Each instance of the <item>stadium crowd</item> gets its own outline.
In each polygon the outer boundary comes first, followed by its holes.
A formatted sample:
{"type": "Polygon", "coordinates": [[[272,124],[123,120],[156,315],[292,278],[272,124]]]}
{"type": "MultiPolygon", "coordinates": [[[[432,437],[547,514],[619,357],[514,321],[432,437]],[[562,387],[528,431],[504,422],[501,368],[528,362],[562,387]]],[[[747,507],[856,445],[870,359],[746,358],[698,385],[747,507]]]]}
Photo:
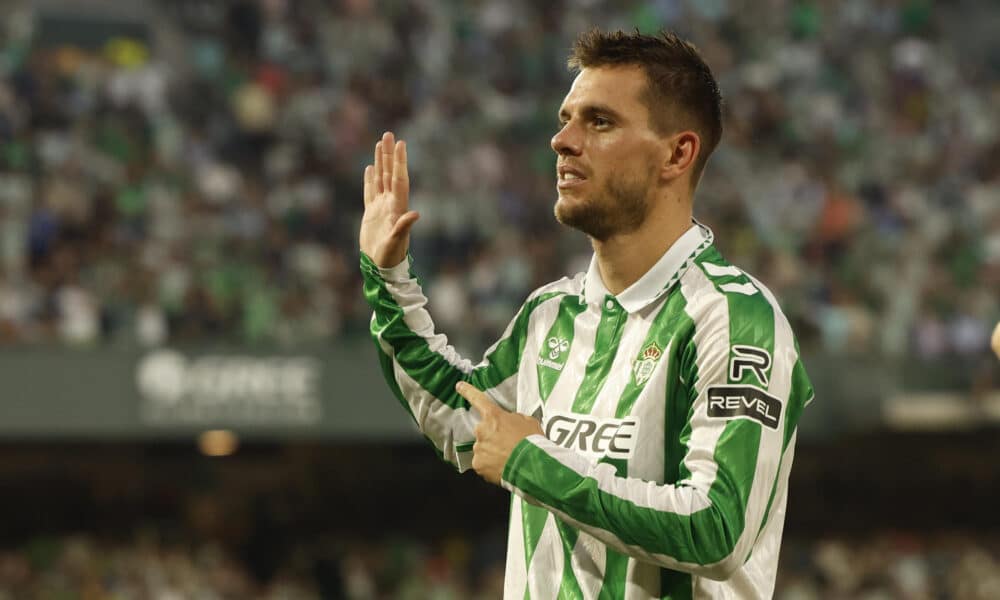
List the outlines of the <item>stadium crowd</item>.
{"type": "MultiPolygon", "coordinates": [[[[502,596],[503,555],[477,562],[475,544],[461,536],[427,545],[404,538],[387,541],[353,541],[350,552],[316,560],[314,551],[293,553],[273,576],[261,581],[243,562],[216,544],[187,545],[166,543],[147,533],[130,542],[108,542],[86,535],[36,539],[17,551],[0,551],[0,600],[20,598],[116,598],[124,600],[135,598],[261,599],[396,600],[491,600],[502,596]]],[[[963,600],[986,600],[1000,597],[1000,549],[995,542],[960,533],[918,535],[885,532],[858,539],[822,538],[813,542],[786,540],[775,596],[776,600],[920,600],[936,598],[963,600]]]]}
{"type": "Polygon", "coordinates": [[[188,1],[145,3],[147,39],[115,38],[88,50],[58,43],[42,12],[25,2],[7,3],[0,27],[0,343],[157,344],[210,341],[293,344],[328,342],[364,329],[368,319],[356,265],[361,173],[379,133],[391,128],[409,143],[415,207],[423,213],[412,243],[417,272],[424,278],[439,325],[465,349],[479,350],[492,340],[533,287],[584,267],[590,252],[582,236],[563,230],[552,218],[554,156],[547,144],[556,127],[556,110],[572,78],[562,65],[574,35],[595,23],[607,28],[675,28],[698,43],[720,79],[726,103],[725,136],[700,188],[695,208],[731,259],[765,281],[781,299],[804,346],[828,352],[933,357],[984,355],[991,324],[1000,318],[1000,79],[1000,45],[989,20],[969,5],[916,0],[770,1],[767,10],[744,10],[736,0],[498,2],[188,1]]]}

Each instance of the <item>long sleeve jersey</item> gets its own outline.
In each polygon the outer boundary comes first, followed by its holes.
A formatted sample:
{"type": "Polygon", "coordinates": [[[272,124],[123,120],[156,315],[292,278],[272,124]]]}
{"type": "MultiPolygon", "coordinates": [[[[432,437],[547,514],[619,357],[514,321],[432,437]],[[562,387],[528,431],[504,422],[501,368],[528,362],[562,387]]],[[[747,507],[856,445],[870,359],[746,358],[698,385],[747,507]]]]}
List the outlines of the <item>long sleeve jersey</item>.
{"type": "Polygon", "coordinates": [[[453,390],[460,379],[481,388],[503,408],[539,418],[545,435],[531,435],[516,445],[503,470],[501,485],[512,493],[504,597],[511,600],[693,598],[769,598],[773,592],[799,414],[813,395],[793,334],[773,295],[758,281],[727,262],[714,247],[712,231],[696,222],[639,281],[615,296],[607,291],[594,260],[588,272],[548,284],[530,295],[502,335],[477,365],[459,356],[435,328],[425,306],[427,302],[407,260],[395,268],[381,269],[363,255],[364,292],[374,311],[370,326],[388,385],[441,456],[462,471],[470,467],[479,413],[453,390]]]}

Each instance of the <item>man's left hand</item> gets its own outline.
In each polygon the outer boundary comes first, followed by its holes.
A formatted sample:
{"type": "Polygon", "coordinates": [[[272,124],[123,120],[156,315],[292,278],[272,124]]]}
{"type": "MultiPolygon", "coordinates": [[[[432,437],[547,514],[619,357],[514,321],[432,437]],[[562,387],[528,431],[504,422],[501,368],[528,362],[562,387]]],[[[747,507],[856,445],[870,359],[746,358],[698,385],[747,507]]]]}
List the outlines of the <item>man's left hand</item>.
{"type": "Polygon", "coordinates": [[[523,439],[531,435],[543,433],[540,423],[531,417],[517,413],[508,412],[494,402],[488,395],[465,382],[458,382],[455,390],[480,412],[481,419],[474,431],[476,439],[473,449],[473,458],[472,467],[478,474],[491,483],[499,485],[506,462],[516,445],[523,439]]]}

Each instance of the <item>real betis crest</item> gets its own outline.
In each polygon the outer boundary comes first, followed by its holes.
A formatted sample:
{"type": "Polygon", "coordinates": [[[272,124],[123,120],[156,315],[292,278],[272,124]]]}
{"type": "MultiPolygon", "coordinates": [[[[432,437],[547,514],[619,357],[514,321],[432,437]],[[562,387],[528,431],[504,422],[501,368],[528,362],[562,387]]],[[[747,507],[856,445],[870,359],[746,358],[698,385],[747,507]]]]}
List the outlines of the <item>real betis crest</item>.
{"type": "Polygon", "coordinates": [[[651,376],[655,368],[656,364],[662,355],[662,350],[655,342],[651,342],[643,350],[637,359],[633,362],[633,373],[635,384],[642,387],[651,376]]]}

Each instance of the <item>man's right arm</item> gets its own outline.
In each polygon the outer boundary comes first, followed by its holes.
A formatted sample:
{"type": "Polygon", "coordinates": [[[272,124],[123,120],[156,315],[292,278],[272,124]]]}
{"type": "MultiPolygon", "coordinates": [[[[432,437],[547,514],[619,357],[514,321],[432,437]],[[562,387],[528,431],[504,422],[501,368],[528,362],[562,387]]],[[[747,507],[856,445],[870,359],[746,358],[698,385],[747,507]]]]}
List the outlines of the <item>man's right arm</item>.
{"type": "Polygon", "coordinates": [[[508,411],[516,410],[517,375],[524,349],[530,317],[537,306],[561,293],[554,292],[533,294],[516,314],[499,340],[486,353],[482,361],[476,366],[458,354],[444,335],[436,332],[426,306],[427,301],[417,280],[409,270],[409,259],[389,269],[379,268],[369,256],[361,255],[365,297],[372,307],[371,333],[375,341],[383,373],[393,393],[412,417],[421,431],[438,450],[442,457],[463,471],[471,465],[474,430],[480,415],[455,390],[456,382],[465,381],[484,391],[508,411]]]}
{"type": "Polygon", "coordinates": [[[420,215],[408,207],[409,185],[405,144],[387,132],[376,145],[373,165],[366,167],[364,177],[364,211],[359,239],[365,296],[373,309],[371,331],[376,343],[383,372],[391,389],[444,459],[463,471],[471,465],[474,429],[480,415],[455,390],[455,383],[464,380],[487,392],[501,405],[511,411],[516,408],[516,373],[519,367],[531,310],[541,301],[541,297],[531,298],[513,320],[500,340],[490,349],[482,363],[476,367],[458,354],[443,335],[435,332],[420,285],[410,271],[407,255],[410,228],[420,215]]]}

